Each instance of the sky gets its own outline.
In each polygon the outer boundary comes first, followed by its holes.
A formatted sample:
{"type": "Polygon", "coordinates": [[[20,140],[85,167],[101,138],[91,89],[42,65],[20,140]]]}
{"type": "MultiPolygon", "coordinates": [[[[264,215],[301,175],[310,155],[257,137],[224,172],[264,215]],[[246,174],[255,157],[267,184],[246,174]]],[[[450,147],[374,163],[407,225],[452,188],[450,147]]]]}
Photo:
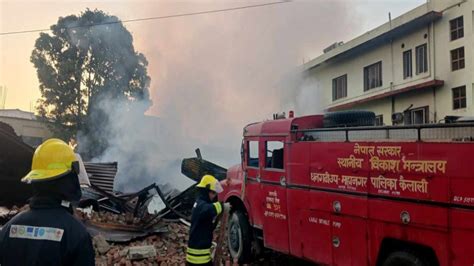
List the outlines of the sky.
{"type": "MultiPolygon", "coordinates": [[[[169,98],[173,100],[173,91],[166,90],[167,83],[163,81],[163,73],[168,70],[188,71],[197,63],[190,59],[206,61],[207,56],[212,57],[209,61],[216,67],[215,71],[232,72],[236,64],[246,68],[246,62],[240,57],[231,55],[243,52],[232,49],[248,49],[249,54],[260,53],[261,46],[252,53],[252,43],[258,42],[260,38],[281,40],[277,37],[269,36],[282,29],[282,33],[288,35],[282,43],[266,43],[282,51],[286,50],[285,43],[290,42],[288,49],[294,49],[282,63],[296,66],[321,54],[323,48],[336,41],[347,41],[387,21],[389,12],[395,17],[425,2],[424,0],[315,0],[309,1],[298,0],[285,4],[231,12],[126,24],[134,37],[136,50],[145,54],[149,61],[149,71],[152,81],[150,89],[153,103],[149,113],[159,115],[168,106],[173,104],[159,99],[169,98]],[[232,38],[224,47],[217,45],[210,50],[209,46],[210,42],[198,42],[200,38],[232,38]],[[313,16],[323,9],[330,15],[323,19],[313,16]],[[228,53],[215,52],[223,60],[217,60],[214,51],[224,48],[228,53]],[[233,42],[245,42],[244,46],[231,44],[233,42]],[[179,60],[179,66],[169,68],[179,60]],[[313,24],[327,24],[322,27],[313,24]],[[247,20],[252,21],[252,25],[248,25],[247,20]],[[190,57],[182,58],[187,53],[190,57]]],[[[135,0],[123,1],[46,1],[0,0],[0,32],[5,32],[48,28],[57,21],[58,17],[79,13],[87,8],[103,10],[124,20],[129,19],[225,8],[273,1],[225,1],[219,0],[189,1],[139,1],[135,0]]],[[[29,60],[38,32],[14,35],[0,36],[0,85],[8,88],[5,108],[18,108],[24,110],[31,110],[40,95],[35,70],[29,60]]],[[[231,94],[226,97],[233,102],[238,95],[231,94]]],[[[260,71],[254,66],[253,71],[260,71]]],[[[240,72],[235,75],[245,75],[240,72]]],[[[224,79],[221,85],[226,85],[224,79]]]]}

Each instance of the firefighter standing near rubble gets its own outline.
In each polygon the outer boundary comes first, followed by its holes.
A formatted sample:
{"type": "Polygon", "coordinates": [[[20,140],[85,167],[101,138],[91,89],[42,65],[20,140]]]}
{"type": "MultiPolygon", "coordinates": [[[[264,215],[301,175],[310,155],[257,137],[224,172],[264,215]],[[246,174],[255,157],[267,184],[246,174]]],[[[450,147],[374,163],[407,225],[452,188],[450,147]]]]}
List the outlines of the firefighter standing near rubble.
{"type": "Polygon", "coordinates": [[[30,209],[17,215],[5,225],[0,233],[0,266],[18,265],[94,265],[94,253],[91,238],[83,224],[73,216],[71,202],[79,201],[81,194],[78,178],[79,166],[72,148],[62,141],[57,139],[49,139],[37,148],[33,156],[32,169],[21,181],[32,185],[33,195],[29,203],[30,209]]]}
{"type": "Polygon", "coordinates": [[[221,203],[217,201],[217,194],[224,190],[218,180],[213,175],[204,175],[198,185],[198,197],[193,207],[186,259],[188,265],[212,265],[211,249],[213,236],[213,232],[217,224],[217,217],[223,212],[221,211],[230,209],[230,203],[221,203]]]}

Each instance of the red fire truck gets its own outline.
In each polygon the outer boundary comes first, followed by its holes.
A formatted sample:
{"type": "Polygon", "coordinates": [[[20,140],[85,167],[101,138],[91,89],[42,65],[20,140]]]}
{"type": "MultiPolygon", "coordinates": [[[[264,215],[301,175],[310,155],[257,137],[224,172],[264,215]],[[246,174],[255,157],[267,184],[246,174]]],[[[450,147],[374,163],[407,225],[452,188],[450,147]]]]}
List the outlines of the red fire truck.
{"type": "Polygon", "coordinates": [[[242,262],[250,261],[260,249],[261,243],[264,247],[323,265],[425,265],[474,265],[474,174],[474,141],[474,123],[449,123],[391,126],[369,126],[373,117],[368,117],[366,112],[347,112],[327,115],[315,115],[271,120],[248,125],[244,128],[242,148],[242,163],[228,169],[223,200],[232,203],[233,207],[228,226],[228,244],[232,256],[242,262]]]}

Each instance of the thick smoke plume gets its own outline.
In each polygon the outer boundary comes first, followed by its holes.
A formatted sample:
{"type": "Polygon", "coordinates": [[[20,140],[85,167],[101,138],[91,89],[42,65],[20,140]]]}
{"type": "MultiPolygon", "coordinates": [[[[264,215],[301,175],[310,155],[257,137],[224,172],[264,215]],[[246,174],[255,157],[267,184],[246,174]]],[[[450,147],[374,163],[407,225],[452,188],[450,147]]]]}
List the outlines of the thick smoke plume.
{"type": "MultiPolygon", "coordinates": [[[[295,69],[306,60],[319,54],[325,46],[347,35],[350,19],[343,4],[336,1],[311,1],[307,2],[295,2],[234,12],[212,14],[165,20],[154,23],[126,26],[133,32],[135,27],[146,27],[147,34],[134,36],[136,48],[148,58],[151,81],[151,95],[153,104],[144,117],[140,103],[136,103],[136,111],[125,110],[120,102],[106,101],[101,105],[110,116],[108,120],[110,148],[96,160],[105,161],[119,161],[119,173],[117,189],[131,191],[138,189],[152,182],[171,183],[181,188],[184,179],[180,173],[180,162],[183,157],[194,156],[194,149],[200,147],[204,158],[227,167],[240,161],[240,145],[242,137],[242,129],[246,124],[271,118],[272,113],[294,109],[298,115],[316,112],[319,108],[318,96],[315,83],[301,78],[295,69]]],[[[215,4],[196,5],[183,3],[143,6],[152,10],[160,10],[164,13],[205,9],[211,9],[249,4],[248,2],[220,1],[215,4]]]]}

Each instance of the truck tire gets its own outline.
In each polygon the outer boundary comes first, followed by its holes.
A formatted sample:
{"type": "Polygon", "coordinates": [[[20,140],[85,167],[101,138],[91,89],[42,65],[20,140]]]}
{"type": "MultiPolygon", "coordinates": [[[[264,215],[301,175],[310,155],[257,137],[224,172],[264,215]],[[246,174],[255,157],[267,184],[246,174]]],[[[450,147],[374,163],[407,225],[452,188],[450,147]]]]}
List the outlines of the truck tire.
{"type": "Polygon", "coordinates": [[[430,266],[432,265],[426,262],[416,255],[410,252],[406,251],[397,251],[392,253],[385,259],[385,260],[382,265],[383,266],[430,266]]]}
{"type": "Polygon", "coordinates": [[[324,127],[328,128],[339,127],[346,127],[369,126],[375,126],[375,113],[368,111],[342,111],[338,112],[333,112],[324,114],[323,123],[324,127]]]}
{"type": "Polygon", "coordinates": [[[229,219],[227,236],[228,234],[228,245],[229,251],[233,259],[237,259],[239,263],[247,263],[251,261],[251,254],[252,236],[251,227],[246,216],[242,211],[237,210],[232,213],[229,219]]]}

